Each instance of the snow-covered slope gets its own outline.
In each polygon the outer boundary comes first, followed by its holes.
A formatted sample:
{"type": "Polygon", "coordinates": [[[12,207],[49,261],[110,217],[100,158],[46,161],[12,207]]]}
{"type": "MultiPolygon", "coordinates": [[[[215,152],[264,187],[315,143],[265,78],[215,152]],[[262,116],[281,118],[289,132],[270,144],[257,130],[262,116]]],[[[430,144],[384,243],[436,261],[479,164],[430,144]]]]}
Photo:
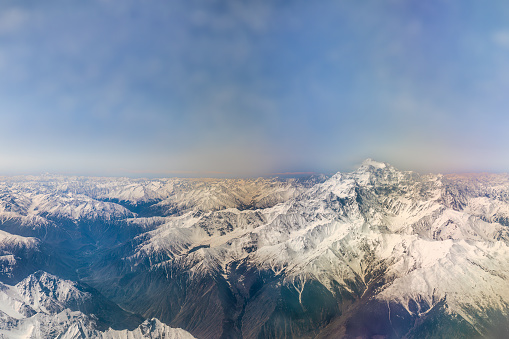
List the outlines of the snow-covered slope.
{"type": "MultiPolygon", "coordinates": [[[[157,317],[164,323],[187,330],[197,337],[367,337],[374,336],[397,337],[442,337],[457,333],[467,337],[509,335],[509,175],[426,175],[398,170],[389,164],[367,160],[356,171],[306,180],[282,179],[155,179],[39,177],[7,178],[0,183],[0,215],[4,242],[36,247],[48,243],[69,255],[67,265],[75,269],[77,276],[123,308],[148,318],[157,317]]],[[[36,285],[25,279],[15,288],[36,314],[72,312],[90,313],[65,299],[87,301],[87,290],[52,286],[52,280],[38,278],[36,285]],[[31,287],[24,293],[22,286],[46,286],[37,292],[31,287]],[[53,294],[41,293],[48,285],[53,294]]],[[[151,333],[147,328],[164,328],[153,333],[163,333],[167,328],[154,321],[130,332],[119,328],[104,334],[151,333]]],[[[5,261],[17,260],[15,253],[5,250],[5,261]]],[[[17,311],[13,315],[28,317],[17,311]]]]}
{"type": "MultiPolygon", "coordinates": [[[[297,196],[305,189],[307,183],[294,179],[241,179],[237,180],[201,179],[154,179],[100,178],[66,177],[45,175],[38,177],[12,177],[0,182],[0,224],[4,230],[17,234],[55,240],[76,236],[76,230],[71,226],[86,223],[112,223],[128,219],[128,225],[139,225],[144,226],[154,224],[153,220],[134,219],[135,217],[158,218],[193,210],[206,212],[229,208],[246,209],[269,207],[297,196]]],[[[313,178],[315,182],[325,178],[313,178]]]]}
{"type": "Polygon", "coordinates": [[[0,283],[0,338],[111,338],[119,339],[154,338],[172,338],[176,339],[193,338],[190,334],[180,329],[175,329],[163,324],[156,319],[147,320],[131,331],[108,329],[102,332],[100,327],[102,313],[112,307],[98,299],[97,295],[87,291],[79,284],[72,281],[61,279],[45,272],[40,271],[31,275],[16,285],[12,286],[0,283]],[[90,307],[94,302],[99,304],[98,308],[90,307]],[[94,311],[100,310],[98,314],[90,313],[94,311]]]}
{"type": "Polygon", "coordinates": [[[195,210],[168,219],[155,229],[137,237],[120,252],[123,272],[159,272],[170,279],[180,270],[186,270],[192,279],[209,276],[221,276],[235,293],[251,288],[239,275],[239,266],[278,276],[284,287],[294,290],[303,309],[302,296],[307,287],[317,283],[336,299],[346,295],[356,301],[368,293],[372,301],[397,303],[412,317],[420,317],[445,299],[448,314],[458,315],[482,335],[489,324],[478,320],[488,318],[491,311],[506,315],[509,309],[509,246],[508,227],[496,221],[503,217],[509,205],[505,199],[509,180],[491,187],[488,180],[474,191],[462,187],[466,184],[442,175],[423,175],[399,171],[390,165],[369,160],[353,173],[338,173],[326,181],[315,185],[296,197],[264,209],[248,210],[229,208],[205,213],[195,210]],[[456,201],[464,201],[459,209],[456,201]],[[488,189],[492,196],[484,194],[488,189]]]}
{"type": "Polygon", "coordinates": [[[71,306],[78,306],[87,302],[92,298],[92,294],[79,288],[77,283],[68,280],[64,280],[42,271],[38,271],[24,279],[15,286],[17,290],[25,302],[32,307],[35,311],[50,314],[57,313],[71,306]]]}
{"type": "Polygon", "coordinates": [[[111,329],[105,332],[100,333],[97,337],[104,339],[132,339],[145,338],[156,339],[160,338],[175,339],[190,339],[195,338],[190,334],[182,329],[172,328],[160,322],[159,320],[152,318],[153,319],[147,320],[136,329],[132,331],[124,330],[119,331],[111,329]]]}
{"type": "Polygon", "coordinates": [[[190,339],[194,338],[191,334],[181,329],[169,327],[156,319],[147,320],[137,328],[131,331],[127,330],[117,330],[109,329],[105,331],[97,330],[94,318],[86,315],[78,311],[72,312],[67,309],[61,312],[49,315],[44,313],[38,313],[30,317],[19,319],[10,323],[4,321],[0,322],[0,338],[4,339],[16,339],[20,338],[41,339],[55,338],[68,339],[87,339],[91,338],[114,339],[157,339],[161,338],[176,339],[190,339]]]}
{"type": "Polygon", "coordinates": [[[4,281],[10,281],[10,279],[15,279],[15,276],[21,275],[30,270],[36,269],[34,265],[40,264],[39,260],[41,252],[41,243],[37,238],[14,235],[4,231],[0,230],[0,277],[2,277],[4,281]]]}

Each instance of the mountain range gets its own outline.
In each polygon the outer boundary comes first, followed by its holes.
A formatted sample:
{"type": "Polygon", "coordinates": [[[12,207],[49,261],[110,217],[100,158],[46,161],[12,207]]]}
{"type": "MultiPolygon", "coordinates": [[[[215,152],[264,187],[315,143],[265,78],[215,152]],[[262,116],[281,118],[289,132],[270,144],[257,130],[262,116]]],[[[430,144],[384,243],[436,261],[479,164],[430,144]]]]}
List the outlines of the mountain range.
{"type": "Polygon", "coordinates": [[[509,174],[424,175],[409,171],[401,171],[388,164],[368,159],[353,172],[297,178],[219,179],[148,179],[41,176],[0,177],[0,337],[6,338],[264,338],[509,338],[509,174]]]}

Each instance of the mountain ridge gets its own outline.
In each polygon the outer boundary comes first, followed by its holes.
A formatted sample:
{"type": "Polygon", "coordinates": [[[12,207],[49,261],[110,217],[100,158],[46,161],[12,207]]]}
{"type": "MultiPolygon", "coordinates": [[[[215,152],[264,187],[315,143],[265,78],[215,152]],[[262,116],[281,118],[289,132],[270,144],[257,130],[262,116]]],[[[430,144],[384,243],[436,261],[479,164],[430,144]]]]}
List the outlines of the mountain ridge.
{"type": "MultiPolygon", "coordinates": [[[[4,223],[0,230],[33,237],[56,248],[77,248],[66,252],[69,270],[55,268],[56,272],[91,285],[114,303],[147,319],[155,317],[173,327],[181,327],[197,337],[325,337],[340,333],[344,338],[380,336],[390,338],[451,335],[455,330],[467,337],[509,333],[509,269],[509,176],[499,174],[478,176],[427,174],[399,170],[389,164],[366,159],[355,171],[307,179],[220,179],[208,180],[156,179],[150,180],[75,178],[61,178],[57,181],[33,178],[0,184],[4,194],[0,196],[1,213],[18,213],[21,217],[29,215],[35,197],[49,201],[69,201],[67,205],[39,203],[35,206],[62,206],[66,212],[35,213],[52,225],[41,232],[37,225],[4,223]],[[80,211],[86,211],[91,217],[76,218],[80,211]],[[80,202],[92,200],[88,207],[80,202]]],[[[16,256],[15,250],[5,254],[16,256]]]]}

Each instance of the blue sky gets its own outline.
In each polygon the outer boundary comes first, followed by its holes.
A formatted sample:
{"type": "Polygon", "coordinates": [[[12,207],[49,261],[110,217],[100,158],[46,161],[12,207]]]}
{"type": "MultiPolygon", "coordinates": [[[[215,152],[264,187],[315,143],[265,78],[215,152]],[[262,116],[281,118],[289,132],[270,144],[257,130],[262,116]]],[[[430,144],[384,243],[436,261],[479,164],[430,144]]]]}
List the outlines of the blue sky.
{"type": "Polygon", "coordinates": [[[297,171],[332,172],[350,170],[366,157],[388,162],[400,168],[428,172],[509,171],[509,114],[509,6],[508,2],[387,0],[383,1],[243,1],[239,0],[181,1],[18,1],[0,3],[0,174],[48,172],[87,175],[178,176],[216,176],[249,175],[297,171]]]}

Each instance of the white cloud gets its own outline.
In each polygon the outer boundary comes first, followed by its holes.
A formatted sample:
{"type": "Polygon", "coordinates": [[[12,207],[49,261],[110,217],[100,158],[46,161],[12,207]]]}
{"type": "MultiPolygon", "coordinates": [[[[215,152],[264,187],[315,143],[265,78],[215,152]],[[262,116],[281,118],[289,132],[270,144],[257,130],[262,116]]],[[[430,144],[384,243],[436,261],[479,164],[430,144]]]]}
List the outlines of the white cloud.
{"type": "Polygon", "coordinates": [[[24,11],[17,8],[12,8],[2,11],[0,14],[0,34],[6,34],[11,33],[19,29],[27,22],[28,18],[28,12],[24,11]]]}
{"type": "Polygon", "coordinates": [[[492,39],[493,37],[493,40],[498,46],[506,48],[509,48],[509,30],[501,30],[494,33],[492,39]]]}

